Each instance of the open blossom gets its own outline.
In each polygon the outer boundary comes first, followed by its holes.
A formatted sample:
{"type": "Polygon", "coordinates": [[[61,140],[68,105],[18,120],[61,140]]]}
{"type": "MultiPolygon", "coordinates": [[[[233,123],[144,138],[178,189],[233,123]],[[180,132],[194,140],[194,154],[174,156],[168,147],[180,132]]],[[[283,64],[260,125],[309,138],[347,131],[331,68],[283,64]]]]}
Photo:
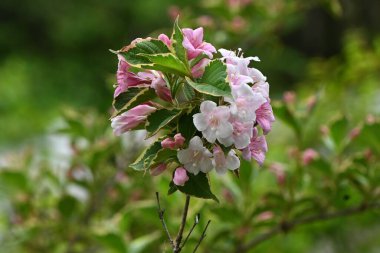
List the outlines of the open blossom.
{"type": "Polygon", "coordinates": [[[210,151],[204,147],[201,139],[197,135],[190,140],[189,147],[185,149],[178,151],[177,155],[178,159],[184,166],[187,171],[196,175],[201,171],[206,173],[212,170],[213,166],[211,157],[213,156],[210,151]]]}
{"type": "Polygon", "coordinates": [[[191,68],[191,72],[193,77],[196,78],[198,78],[202,76],[205,70],[205,67],[209,64],[210,60],[206,58],[200,60],[196,65],[191,68]]]}
{"type": "Polygon", "coordinates": [[[139,76],[134,73],[130,72],[129,71],[130,66],[129,65],[121,55],[118,55],[119,62],[118,64],[118,68],[116,76],[117,76],[117,86],[114,93],[114,97],[116,97],[127,90],[129,87],[138,86],[144,86],[148,87],[149,85],[149,81],[144,78],[139,76]]]}
{"type": "Polygon", "coordinates": [[[253,130],[253,135],[251,139],[250,144],[244,149],[242,151],[243,158],[247,160],[251,160],[251,158],[253,158],[258,162],[260,166],[262,165],[265,159],[266,153],[268,150],[266,141],[265,136],[258,136],[258,131],[255,127],[253,130]]]}
{"type": "Polygon", "coordinates": [[[188,59],[190,60],[196,58],[199,54],[203,53],[206,54],[210,59],[214,58],[212,54],[216,52],[216,50],[214,46],[209,43],[203,41],[203,28],[202,27],[195,29],[195,30],[187,28],[182,29],[182,31],[184,35],[183,45],[184,47],[187,51],[188,59]]]}
{"type": "Polygon", "coordinates": [[[145,121],[148,115],[149,115],[156,110],[156,108],[145,104],[143,104],[135,107],[111,119],[111,126],[113,129],[114,134],[118,136],[125,132],[131,130],[139,125],[145,121]]]}
{"type": "Polygon", "coordinates": [[[227,138],[222,139],[218,140],[225,146],[229,146],[233,144],[234,144],[237,149],[242,149],[248,146],[249,143],[252,136],[253,127],[253,123],[251,122],[245,122],[241,121],[238,117],[232,116],[229,120],[233,127],[233,131],[232,135],[227,138]]]}
{"type": "Polygon", "coordinates": [[[256,119],[258,124],[262,127],[264,134],[270,133],[272,124],[275,120],[272,108],[269,102],[267,102],[263,104],[256,110],[256,119]]]}
{"type": "Polygon", "coordinates": [[[224,99],[231,104],[231,114],[238,117],[241,120],[247,122],[254,122],[256,119],[256,111],[262,104],[266,102],[265,98],[261,94],[253,92],[250,86],[246,84],[240,84],[242,85],[232,87],[232,93],[233,99],[228,98],[224,99]]]}
{"type": "Polygon", "coordinates": [[[168,138],[164,139],[161,143],[162,148],[175,149],[182,147],[184,143],[185,139],[181,134],[182,133],[178,133],[172,138],[168,138]]]}
{"type": "Polygon", "coordinates": [[[189,179],[189,178],[186,171],[183,167],[178,167],[175,171],[173,179],[174,184],[180,186],[184,186],[184,185],[189,179]]]}
{"type": "Polygon", "coordinates": [[[218,174],[224,174],[229,170],[234,170],[240,167],[240,161],[236,154],[234,150],[230,150],[226,156],[220,146],[216,145],[213,150],[214,159],[213,162],[215,169],[218,174]]]}
{"type": "Polygon", "coordinates": [[[202,112],[193,115],[193,121],[195,126],[198,130],[202,132],[204,139],[205,137],[209,143],[214,143],[216,139],[220,140],[221,139],[227,138],[232,134],[233,130],[232,124],[228,120],[230,116],[230,109],[226,106],[217,106],[215,102],[209,101],[205,101],[201,103],[200,110],[202,112]]]}

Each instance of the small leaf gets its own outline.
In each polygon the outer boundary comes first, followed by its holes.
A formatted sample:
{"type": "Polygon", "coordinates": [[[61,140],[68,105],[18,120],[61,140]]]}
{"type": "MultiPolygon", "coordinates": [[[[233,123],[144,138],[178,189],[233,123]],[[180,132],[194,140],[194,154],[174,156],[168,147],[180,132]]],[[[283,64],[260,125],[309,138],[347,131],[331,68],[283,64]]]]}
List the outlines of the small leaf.
{"type": "Polygon", "coordinates": [[[194,197],[208,199],[212,199],[219,203],[219,201],[215,195],[211,192],[209,181],[206,174],[202,172],[200,172],[196,175],[192,174],[193,173],[188,173],[189,179],[185,184],[184,186],[177,186],[178,190],[186,194],[194,197]]]}
{"type": "Polygon", "coordinates": [[[150,137],[154,135],[161,129],[171,122],[174,119],[182,112],[178,110],[172,110],[162,109],[154,112],[147,117],[147,122],[146,129],[148,132],[147,137],[150,137]]]}
{"type": "Polygon", "coordinates": [[[143,170],[148,168],[144,167],[144,163],[149,157],[153,158],[153,157],[158,151],[162,149],[161,142],[161,140],[159,140],[155,142],[150,146],[144,150],[141,154],[136,160],[136,161],[129,166],[135,170],[143,170]]]}
{"type": "Polygon", "coordinates": [[[173,42],[173,47],[175,51],[177,57],[182,61],[186,68],[188,73],[190,73],[189,64],[188,66],[187,52],[185,48],[183,46],[183,34],[178,24],[178,16],[174,23],[173,32],[171,38],[172,44],[173,42]]]}
{"type": "Polygon", "coordinates": [[[132,108],[138,105],[148,101],[156,97],[157,96],[155,93],[154,89],[148,88],[142,88],[132,87],[127,90],[127,91],[122,93],[118,96],[115,99],[113,103],[114,107],[118,111],[115,116],[132,108]]]}
{"type": "Polygon", "coordinates": [[[231,90],[229,85],[226,80],[227,76],[227,70],[225,64],[219,60],[212,60],[207,67],[206,65],[205,71],[201,79],[197,82],[192,81],[190,78],[186,78],[187,82],[195,89],[199,92],[205,94],[216,96],[226,96],[231,97],[231,90]]]}

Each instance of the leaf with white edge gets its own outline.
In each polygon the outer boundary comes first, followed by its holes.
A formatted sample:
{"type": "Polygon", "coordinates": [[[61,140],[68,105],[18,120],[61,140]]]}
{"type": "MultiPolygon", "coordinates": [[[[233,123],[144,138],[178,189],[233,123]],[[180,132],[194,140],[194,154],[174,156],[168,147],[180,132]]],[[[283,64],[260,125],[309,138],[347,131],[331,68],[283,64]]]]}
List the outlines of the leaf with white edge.
{"type": "Polygon", "coordinates": [[[145,165],[147,168],[154,167],[154,166],[162,163],[166,163],[167,165],[169,159],[176,159],[177,155],[177,150],[167,149],[162,149],[158,151],[151,160],[150,163],[145,165]]]}
{"type": "Polygon", "coordinates": [[[154,90],[155,89],[147,88],[142,88],[132,87],[127,90],[127,91],[120,94],[120,95],[115,98],[113,104],[115,109],[118,110],[116,114],[117,115],[130,109],[136,106],[151,100],[158,96],[156,94],[154,90]]]}
{"type": "Polygon", "coordinates": [[[172,44],[175,51],[176,55],[184,64],[188,72],[190,72],[190,69],[188,64],[187,53],[186,49],[183,46],[183,34],[178,24],[178,16],[174,23],[173,32],[171,38],[172,44]]]}
{"type": "Polygon", "coordinates": [[[149,60],[151,64],[141,65],[143,67],[147,69],[157,70],[162,71],[168,73],[172,73],[177,74],[183,76],[191,76],[190,72],[186,67],[184,63],[173,54],[171,53],[165,53],[163,54],[138,54],[142,56],[143,56],[149,60]]]}
{"type": "Polygon", "coordinates": [[[151,62],[145,57],[140,54],[150,55],[168,53],[171,51],[169,49],[161,40],[149,38],[145,39],[139,39],[130,45],[119,50],[118,53],[122,55],[128,63],[134,67],[141,68],[141,65],[151,64],[151,62]]]}
{"type": "Polygon", "coordinates": [[[202,59],[209,58],[206,54],[202,53],[200,54],[195,58],[190,61],[190,65],[191,69],[193,67],[201,61],[202,59]]]}
{"type": "Polygon", "coordinates": [[[138,171],[147,169],[144,165],[144,164],[149,158],[152,159],[155,154],[160,150],[162,149],[161,142],[161,140],[159,140],[153,143],[153,144],[144,150],[141,154],[136,160],[136,161],[129,166],[130,167],[135,170],[139,170],[138,171]]]}
{"type": "Polygon", "coordinates": [[[205,94],[216,96],[224,96],[231,97],[231,89],[229,83],[225,80],[227,80],[227,70],[226,66],[222,61],[218,60],[212,60],[206,67],[203,75],[201,79],[197,82],[192,81],[190,78],[186,78],[187,82],[195,89],[199,92],[205,94]]]}
{"type": "Polygon", "coordinates": [[[178,190],[186,194],[194,197],[208,199],[212,199],[219,203],[219,201],[217,197],[211,192],[209,181],[206,174],[202,172],[200,172],[196,175],[195,175],[191,173],[187,173],[189,179],[185,184],[184,186],[176,186],[178,190]]]}
{"type": "Polygon", "coordinates": [[[224,90],[212,85],[204,83],[200,83],[192,81],[191,79],[186,77],[186,80],[189,85],[199,92],[204,94],[218,97],[223,96],[227,97],[231,97],[231,91],[229,87],[224,90]]]}
{"type": "Polygon", "coordinates": [[[150,137],[154,135],[161,129],[166,126],[173,120],[178,116],[180,115],[181,111],[177,110],[173,110],[161,109],[154,112],[147,117],[147,122],[146,129],[148,132],[147,137],[150,137]]]}

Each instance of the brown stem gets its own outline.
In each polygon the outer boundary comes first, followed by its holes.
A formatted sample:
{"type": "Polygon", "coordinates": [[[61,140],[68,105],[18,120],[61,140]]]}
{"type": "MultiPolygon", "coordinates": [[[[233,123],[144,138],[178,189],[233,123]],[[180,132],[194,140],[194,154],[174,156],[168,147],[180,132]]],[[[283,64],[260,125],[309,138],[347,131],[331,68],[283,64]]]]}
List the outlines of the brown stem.
{"type": "Polygon", "coordinates": [[[185,226],[186,224],[187,217],[190,201],[190,196],[188,195],[186,195],[186,199],[181,222],[180,226],[179,231],[175,240],[173,251],[174,253],[178,253],[181,252],[181,243],[185,226]]]}
{"type": "Polygon", "coordinates": [[[300,225],[310,224],[314,222],[328,220],[340,217],[343,217],[361,213],[367,210],[374,209],[380,209],[380,203],[373,203],[371,204],[363,204],[359,206],[353,208],[349,208],[334,212],[330,213],[323,213],[299,219],[281,223],[281,224],[273,228],[267,232],[257,236],[243,245],[237,248],[236,252],[243,253],[248,251],[256,246],[280,233],[289,231],[300,225]]]}
{"type": "Polygon", "coordinates": [[[158,214],[161,221],[163,227],[167,235],[169,241],[173,249],[175,248],[174,242],[173,241],[169,232],[166,224],[164,218],[164,210],[162,209],[161,208],[159,196],[159,194],[160,193],[156,192],[156,196],[158,207],[158,214]]]}
{"type": "Polygon", "coordinates": [[[203,231],[201,236],[193,252],[194,253],[196,252],[199,246],[203,240],[206,236],[206,232],[209,225],[211,221],[212,220],[208,220],[207,224],[203,231]]]}

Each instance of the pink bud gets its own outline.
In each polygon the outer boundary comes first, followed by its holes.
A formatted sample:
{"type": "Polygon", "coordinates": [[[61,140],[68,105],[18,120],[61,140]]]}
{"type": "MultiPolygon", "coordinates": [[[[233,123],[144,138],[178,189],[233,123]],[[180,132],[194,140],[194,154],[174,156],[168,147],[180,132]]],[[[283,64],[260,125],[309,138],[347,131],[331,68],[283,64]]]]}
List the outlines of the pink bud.
{"type": "Polygon", "coordinates": [[[170,138],[167,138],[162,141],[161,142],[161,146],[164,148],[171,149],[175,149],[175,145],[176,145],[174,141],[170,138]]]}
{"type": "Polygon", "coordinates": [[[180,134],[182,133],[178,133],[174,136],[174,140],[177,148],[182,147],[185,141],[185,138],[180,134]]]}
{"type": "Polygon", "coordinates": [[[285,170],[283,165],[279,163],[274,163],[270,165],[269,170],[276,176],[278,185],[283,186],[285,183],[286,177],[285,170]]]}
{"type": "Polygon", "coordinates": [[[308,165],[313,161],[319,157],[319,155],[314,149],[308,148],[310,149],[306,149],[303,153],[302,156],[302,162],[304,166],[306,166],[308,165]]]}
{"type": "Polygon", "coordinates": [[[294,104],[296,100],[296,93],[293,91],[286,91],[285,93],[284,91],[283,98],[284,102],[287,104],[294,104]]]}
{"type": "Polygon", "coordinates": [[[186,170],[182,167],[178,167],[175,171],[173,180],[174,184],[175,184],[179,186],[184,186],[185,182],[186,182],[190,179],[188,178],[186,170]]]}
{"type": "Polygon", "coordinates": [[[162,163],[150,170],[150,174],[153,176],[156,176],[161,174],[162,172],[166,170],[167,166],[166,164],[162,163]]]}
{"type": "Polygon", "coordinates": [[[155,89],[155,91],[159,98],[160,98],[166,101],[171,102],[172,100],[171,94],[169,89],[166,84],[165,80],[160,76],[156,77],[155,76],[152,80],[151,86],[155,89]]]}
{"type": "Polygon", "coordinates": [[[171,149],[177,149],[183,146],[185,139],[181,134],[182,133],[179,133],[175,135],[174,138],[171,138],[169,137],[165,139],[161,142],[161,146],[164,148],[171,149]]]}
{"type": "Polygon", "coordinates": [[[273,212],[269,211],[265,211],[261,213],[257,216],[257,220],[260,221],[264,221],[272,219],[274,216],[273,212]]]}
{"type": "Polygon", "coordinates": [[[349,139],[352,140],[359,136],[359,135],[361,131],[362,130],[358,127],[354,127],[356,128],[353,128],[349,134],[349,139]]]}
{"type": "Polygon", "coordinates": [[[168,47],[170,47],[172,43],[168,36],[164,34],[160,34],[158,37],[158,39],[165,43],[168,47]]]}

